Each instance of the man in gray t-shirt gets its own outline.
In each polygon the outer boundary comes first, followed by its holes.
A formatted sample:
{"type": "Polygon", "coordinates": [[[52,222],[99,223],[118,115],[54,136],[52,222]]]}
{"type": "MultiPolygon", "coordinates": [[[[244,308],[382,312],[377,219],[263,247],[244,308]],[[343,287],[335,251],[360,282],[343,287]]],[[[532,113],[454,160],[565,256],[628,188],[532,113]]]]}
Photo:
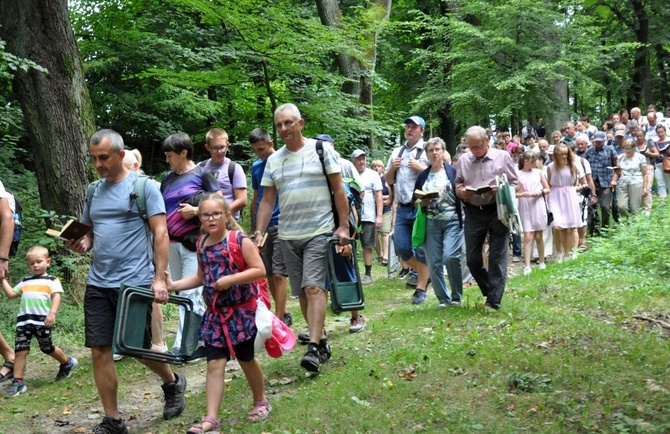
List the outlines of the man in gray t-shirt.
{"type": "MultiPolygon", "coordinates": [[[[90,143],[91,161],[102,180],[97,184],[92,196],[85,204],[82,221],[92,226],[92,230],[78,240],[69,240],[68,247],[75,252],[83,253],[93,248],[93,262],[90,268],[84,302],[86,347],[91,347],[94,378],[105,415],[99,427],[100,432],[127,433],[124,421],[120,417],[117,392],[118,382],[116,368],[113,361],[112,344],[116,313],[121,283],[150,286],[154,293],[156,302],[165,303],[168,299],[166,276],[168,249],[168,238],[164,204],[160,192],[154,183],[146,182],[145,189],[149,227],[153,235],[153,258],[149,256],[149,237],[145,228],[145,221],[140,217],[133,191],[137,175],[129,171],[122,162],[125,154],[123,140],[119,134],[111,130],[101,130],[92,137],[90,143]]],[[[137,359],[161,377],[165,400],[163,415],[165,419],[179,416],[185,407],[184,393],[187,379],[182,375],[173,372],[168,364],[141,359],[137,359]]],[[[145,335],[145,349],[151,346],[150,336],[145,335]]],[[[151,330],[151,321],[148,315],[146,329],[151,330]]]]}

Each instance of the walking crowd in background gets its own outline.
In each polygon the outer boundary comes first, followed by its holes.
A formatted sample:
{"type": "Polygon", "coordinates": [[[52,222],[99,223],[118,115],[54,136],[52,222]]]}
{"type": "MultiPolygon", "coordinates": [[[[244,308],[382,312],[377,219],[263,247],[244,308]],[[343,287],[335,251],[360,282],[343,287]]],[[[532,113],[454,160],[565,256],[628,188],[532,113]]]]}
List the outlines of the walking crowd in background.
{"type": "MultiPolygon", "coordinates": [[[[205,148],[211,157],[199,163],[193,162],[194,144],[184,132],[169,136],[161,145],[170,170],[159,182],[145,182],[138,150],[126,150],[121,136],[113,130],[100,130],[90,140],[91,161],[100,178],[87,191],[81,222],[91,226],[87,234],[66,244],[75,253],[93,252],[84,300],[85,344],[91,351],[94,380],[105,415],[94,433],[127,433],[117,398],[119,381],[114,363],[113,334],[122,283],[150,288],[155,297],[146,318],[143,347],[154,352],[183,357],[188,362],[207,360],[206,415],[187,430],[191,434],[218,431],[226,362],[235,357],[240,363],[254,397],[248,420],[255,422],[266,418],[273,409],[264,393],[262,369],[255,356],[256,314],[265,279],[274,303],[273,315],[287,328],[293,324],[293,314],[287,311],[288,288],[297,301],[308,329],[297,334],[306,349],[298,364],[309,372],[317,372],[333,355],[325,325],[329,295],[337,281],[357,282],[359,289],[376,281],[371,273],[376,258],[384,267],[396,258],[402,264],[396,278],[415,288],[410,301],[418,305],[428,300],[428,286],[432,284],[439,308],[462,308],[463,289],[476,284],[485,300],[484,309],[493,313],[501,308],[508,274],[508,259],[523,263],[523,275],[546,267],[547,257],[559,262],[572,259],[588,247],[587,236],[596,236],[630,214],[652,213],[652,193],[665,203],[670,182],[670,108],[665,117],[650,105],[645,116],[638,107],[613,113],[598,130],[587,117],[565,122],[560,130],[547,132],[542,119],[527,122],[518,134],[476,126],[468,128],[452,157],[441,137],[425,139],[426,121],[416,114],[404,119],[404,143],[393,150],[385,163],[359,148],[343,159],[330,136],[304,137],[305,122],[295,104],[283,104],[274,112],[274,125],[284,145],[276,150],[268,132],[260,127],[250,132],[249,143],[258,160],[251,166],[250,236],[237,224],[247,204],[247,177],[243,167],[226,156],[230,145],[226,131],[216,128],[206,133],[205,148]],[[164,339],[162,307],[175,292],[191,300],[194,312],[203,316],[195,352],[185,355],[181,347],[186,311],[181,307],[174,344],[169,348],[164,339]],[[509,183],[521,230],[499,217],[501,191],[509,183]],[[364,268],[362,279],[352,265],[352,238],[360,243],[364,268]],[[328,258],[333,260],[336,275],[331,275],[328,258]]],[[[0,182],[0,280],[7,298],[20,298],[14,350],[0,334],[0,353],[5,360],[0,371],[0,382],[11,381],[4,396],[15,397],[26,392],[25,361],[34,336],[41,351],[60,362],[56,380],[68,379],[80,363],[51,342],[63,290],[57,277],[46,272],[51,262],[48,249],[34,245],[25,256],[32,275],[13,286],[6,279],[17,203],[0,182]]],[[[162,362],[138,358],[160,378],[165,404],[163,418],[179,417],[185,407],[186,377],[162,362]]],[[[350,333],[364,332],[367,319],[351,308],[350,333]]]]}

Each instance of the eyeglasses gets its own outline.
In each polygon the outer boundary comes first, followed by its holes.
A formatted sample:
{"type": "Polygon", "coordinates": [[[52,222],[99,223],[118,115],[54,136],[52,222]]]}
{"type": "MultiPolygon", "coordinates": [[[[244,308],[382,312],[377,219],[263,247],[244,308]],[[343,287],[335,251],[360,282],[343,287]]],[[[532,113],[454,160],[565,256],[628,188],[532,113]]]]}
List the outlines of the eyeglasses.
{"type": "Polygon", "coordinates": [[[222,147],[210,147],[210,150],[213,152],[224,152],[229,148],[225,146],[220,146],[222,147]]]}
{"type": "Polygon", "coordinates": [[[200,214],[200,219],[205,221],[212,220],[218,220],[222,217],[223,213],[224,212],[216,212],[212,213],[204,213],[200,214]]]}

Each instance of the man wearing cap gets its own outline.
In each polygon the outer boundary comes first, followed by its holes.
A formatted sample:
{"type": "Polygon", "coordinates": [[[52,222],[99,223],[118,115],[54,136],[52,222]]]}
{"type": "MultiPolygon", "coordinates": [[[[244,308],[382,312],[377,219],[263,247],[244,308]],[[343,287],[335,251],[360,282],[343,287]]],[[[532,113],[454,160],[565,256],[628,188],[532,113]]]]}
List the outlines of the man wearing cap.
{"type": "Polygon", "coordinates": [[[405,144],[393,150],[385,170],[385,178],[387,183],[395,185],[394,194],[397,204],[394,228],[394,240],[399,257],[417,272],[417,285],[412,301],[415,305],[426,301],[426,291],[429,275],[429,271],[426,261],[425,253],[422,247],[413,250],[411,239],[413,224],[416,217],[416,210],[413,204],[414,185],[418,174],[427,168],[429,164],[424,148],[423,134],[425,129],[425,122],[423,118],[415,115],[405,119],[405,144]]]}
{"type": "Polygon", "coordinates": [[[326,287],[326,253],[329,245],[328,240],[331,235],[339,239],[339,244],[343,246],[349,243],[348,203],[337,158],[331,146],[323,146],[323,164],[321,163],[314,139],[305,138],[302,133],[305,122],[296,106],[290,103],[282,105],[275,110],[274,117],[275,126],[285,145],[268,157],[260,185],[265,188],[263,197],[258,207],[255,237],[256,245],[260,246],[274,208],[275,198],[279,199],[278,233],[293,295],[298,296],[301,310],[309,329],[309,342],[306,354],[301,359],[301,366],[311,372],[319,371],[320,365],[332,357],[325,333],[324,327],[328,298],[326,287]],[[333,213],[329,183],[339,218],[336,223],[333,213]]]}
{"type": "Polygon", "coordinates": [[[611,144],[618,156],[624,153],[623,145],[626,138],[626,132],[624,124],[618,123],[620,124],[615,125],[615,129],[614,138],[611,144]]]}
{"type": "Polygon", "coordinates": [[[580,203],[580,208],[583,210],[582,215],[582,222],[585,224],[577,230],[579,238],[579,248],[585,248],[586,242],[586,231],[590,223],[588,220],[589,212],[587,206],[594,210],[597,206],[597,197],[595,193],[595,186],[592,175],[592,170],[589,161],[584,158],[588,147],[588,137],[585,135],[579,135],[576,140],[576,148],[572,148],[576,157],[575,163],[583,169],[587,182],[588,190],[581,188],[580,203]]]}
{"type": "Polygon", "coordinates": [[[514,161],[509,153],[489,147],[484,128],[475,125],[466,131],[467,142],[471,152],[463,155],[459,160],[456,182],[456,193],[464,202],[466,215],[464,229],[467,265],[486,299],[485,308],[491,312],[499,309],[505,288],[507,269],[507,255],[509,240],[509,229],[498,219],[496,200],[496,177],[506,175],[508,182],[516,188],[518,183],[514,161]],[[482,247],[489,235],[489,269],[484,264],[482,247]],[[478,189],[488,185],[492,190],[478,193],[467,189],[467,187],[478,189]]]}
{"type": "Polygon", "coordinates": [[[360,149],[355,149],[351,155],[351,160],[359,174],[362,186],[363,196],[362,210],[360,218],[361,226],[360,240],[364,255],[365,275],[362,280],[362,284],[369,284],[373,283],[373,279],[371,275],[371,270],[374,259],[374,249],[376,244],[377,230],[382,226],[383,215],[382,186],[380,176],[374,171],[366,166],[366,152],[360,149]]]}
{"type": "Polygon", "coordinates": [[[594,145],[589,148],[583,157],[590,162],[593,180],[599,205],[601,209],[601,221],[602,227],[609,227],[610,223],[610,216],[612,201],[612,192],[610,186],[614,171],[610,168],[616,165],[617,152],[610,146],[605,144],[606,134],[601,131],[594,134],[594,145]]]}

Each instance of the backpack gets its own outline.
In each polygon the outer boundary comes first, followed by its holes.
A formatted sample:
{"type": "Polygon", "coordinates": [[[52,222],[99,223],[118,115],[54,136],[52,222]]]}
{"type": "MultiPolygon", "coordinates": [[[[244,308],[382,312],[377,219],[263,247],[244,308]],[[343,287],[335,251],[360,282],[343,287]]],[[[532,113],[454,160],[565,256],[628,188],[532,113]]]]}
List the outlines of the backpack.
{"type": "MultiPolygon", "coordinates": [[[[401,148],[397,157],[398,158],[402,157],[402,156],[406,149],[409,152],[411,152],[411,149],[408,149],[404,144],[401,148]]],[[[418,148],[418,150],[416,154],[415,159],[420,159],[421,156],[424,150],[423,148],[418,148]]]]}
{"type": "MultiPolygon", "coordinates": [[[[228,173],[227,171],[229,181],[231,185],[232,188],[233,184],[233,181],[235,170],[237,163],[231,160],[230,161],[228,168],[228,173]]],[[[206,161],[205,161],[198,163],[198,166],[204,169],[205,167],[206,161]]],[[[218,173],[212,172],[215,174],[215,178],[218,178],[218,173]]]]}
{"type": "Polygon", "coordinates": [[[13,217],[14,221],[14,232],[9,252],[9,256],[15,256],[17,253],[19,244],[21,239],[23,228],[23,215],[22,204],[20,200],[16,194],[9,190],[5,190],[13,197],[15,206],[14,207],[13,217]]]}
{"type": "MultiPolygon", "coordinates": [[[[153,246],[153,234],[149,226],[148,220],[149,218],[147,210],[146,197],[146,192],[145,190],[146,184],[150,177],[139,173],[138,176],[133,185],[133,192],[130,193],[128,207],[129,209],[133,202],[137,205],[139,216],[143,220],[148,243],[147,253],[152,264],[154,259],[153,246]]],[[[88,205],[90,209],[94,193],[102,180],[98,180],[90,183],[87,187],[85,195],[85,201],[88,205]]]]}
{"type": "MultiPolygon", "coordinates": [[[[145,186],[150,176],[140,174],[133,185],[133,191],[130,195],[129,202],[129,207],[134,202],[136,203],[140,217],[147,222],[148,219],[146,201],[146,195],[145,186]]],[[[102,180],[98,180],[90,183],[87,187],[85,195],[85,200],[89,207],[90,208],[94,193],[102,180]]]]}
{"type": "MultiPolygon", "coordinates": [[[[349,234],[351,238],[355,238],[357,231],[362,200],[360,196],[361,186],[355,180],[346,179],[351,181],[349,182],[345,182],[344,187],[348,197],[350,195],[353,197],[349,198],[349,209],[348,218],[349,224],[349,234]],[[359,202],[358,208],[351,203],[357,201],[359,202]],[[354,186],[358,184],[358,187],[354,186]],[[357,189],[357,194],[355,193],[357,189]]],[[[316,151],[322,166],[323,174],[325,175],[331,199],[332,212],[335,219],[335,225],[339,225],[339,216],[337,210],[331,184],[326,171],[323,146],[323,141],[319,140],[316,143],[316,151]]]]}

